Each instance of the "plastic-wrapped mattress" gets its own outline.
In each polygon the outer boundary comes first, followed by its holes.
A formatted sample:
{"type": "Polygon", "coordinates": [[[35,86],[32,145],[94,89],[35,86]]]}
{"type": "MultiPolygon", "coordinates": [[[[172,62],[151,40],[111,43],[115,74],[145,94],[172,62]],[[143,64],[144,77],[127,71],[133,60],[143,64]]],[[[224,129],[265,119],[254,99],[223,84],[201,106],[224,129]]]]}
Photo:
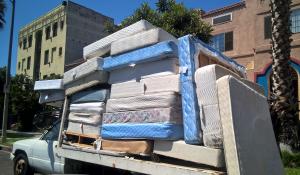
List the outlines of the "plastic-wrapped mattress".
{"type": "Polygon", "coordinates": [[[106,72],[102,71],[96,71],[86,76],[85,76],[81,78],[71,82],[67,84],[65,84],[65,91],[66,95],[70,95],[80,91],[91,87],[97,85],[101,84],[106,83],[108,79],[108,75],[106,72]]]}
{"type": "Polygon", "coordinates": [[[184,126],[185,142],[191,144],[200,144],[203,142],[200,124],[200,119],[199,114],[202,114],[201,107],[199,110],[199,106],[196,95],[194,78],[194,74],[197,68],[200,66],[199,61],[199,55],[205,55],[210,58],[212,58],[217,62],[228,67],[235,72],[244,77],[246,73],[246,71],[244,67],[238,64],[233,60],[225,56],[221,53],[199,40],[198,40],[190,35],[178,38],[179,42],[178,46],[180,69],[181,90],[182,98],[183,114],[184,126]]]}
{"type": "Polygon", "coordinates": [[[177,109],[170,107],[172,108],[156,108],[144,110],[136,111],[117,112],[115,113],[104,113],[103,118],[103,124],[120,123],[165,123],[182,124],[182,114],[181,109],[177,109]]]}
{"type": "Polygon", "coordinates": [[[105,102],[107,99],[109,95],[109,89],[89,88],[91,89],[89,89],[78,92],[74,94],[70,97],[70,102],[73,103],[79,103],[96,102],[105,102]]]}
{"type": "Polygon", "coordinates": [[[167,32],[160,28],[154,28],[156,29],[151,29],[147,31],[141,32],[131,36],[123,38],[114,42],[112,42],[111,47],[111,55],[115,55],[130,51],[136,49],[144,47],[155,44],[159,42],[170,40],[172,40],[176,41],[176,38],[167,32]]]}
{"type": "Polygon", "coordinates": [[[68,126],[67,130],[68,132],[72,132],[82,134],[99,134],[99,131],[101,131],[101,124],[91,124],[76,122],[70,121],[68,122],[68,126]]]}
{"type": "Polygon", "coordinates": [[[178,93],[170,92],[161,92],[163,93],[158,93],[131,97],[115,99],[108,99],[106,106],[106,112],[109,113],[119,112],[128,111],[134,111],[147,109],[152,108],[161,108],[176,107],[180,107],[181,103],[180,99],[180,95],[178,93]]]}
{"type": "Polygon", "coordinates": [[[55,79],[53,80],[49,80],[35,81],[34,89],[35,91],[52,90],[63,90],[64,88],[63,84],[63,80],[61,79],[55,79]]]}
{"type": "Polygon", "coordinates": [[[39,103],[41,104],[46,103],[59,101],[63,101],[65,97],[65,95],[64,90],[43,90],[45,91],[40,91],[39,103]]]}
{"type": "Polygon", "coordinates": [[[137,22],[114,33],[103,38],[83,48],[83,55],[85,59],[91,58],[104,55],[110,51],[111,45],[112,42],[137,33],[151,29],[156,28],[156,27],[152,25],[152,24],[145,20],[141,20],[137,22]]]}
{"type": "Polygon", "coordinates": [[[97,125],[95,124],[100,124],[102,121],[102,114],[101,112],[97,113],[85,112],[70,112],[68,118],[69,121],[81,123],[92,124],[97,125]]]}
{"type": "Polygon", "coordinates": [[[114,124],[103,124],[102,127],[102,132],[101,134],[103,139],[139,139],[160,140],[178,140],[183,138],[183,126],[180,124],[158,123],[132,123],[134,124],[128,123],[118,123],[114,124]]]}
{"type": "Polygon", "coordinates": [[[67,84],[77,80],[81,78],[89,75],[96,71],[100,71],[102,70],[103,60],[102,58],[92,58],[94,59],[90,59],[83,63],[68,71],[64,73],[64,80],[63,78],[64,84],[67,84]]]}
{"type": "Polygon", "coordinates": [[[111,71],[117,69],[123,68],[134,64],[141,64],[139,63],[154,61],[162,59],[169,57],[177,57],[177,45],[175,42],[171,41],[166,41],[151,46],[139,49],[123,54],[115,56],[104,58],[103,69],[103,70],[107,71],[111,71]]]}
{"type": "Polygon", "coordinates": [[[101,140],[101,149],[106,150],[119,152],[123,152],[133,154],[144,155],[148,155],[152,153],[153,149],[153,141],[147,140],[101,140]]]}
{"type": "Polygon", "coordinates": [[[123,82],[128,81],[138,81],[143,78],[170,75],[178,74],[179,69],[178,60],[177,58],[169,58],[165,59],[156,61],[152,61],[135,65],[133,66],[128,66],[124,68],[113,70],[110,73],[109,79],[108,83],[111,84],[123,82]]]}
{"type": "Polygon", "coordinates": [[[225,76],[217,80],[217,85],[220,109],[220,113],[224,139],[224,145],[226,164],[228,174],[259,175],[269,174],[276,175],[280,175],[284,174],[284,171],[273,131],[271,119],[269,111],[269,106],[266,97],[258,93],[240,81],[230,76],[225,76]]]}
{"type": "Polygon", "coordinates": [[[219,110],[217,90],[216,80],[226,75],[231,75],[236,77],[240,77],[233,72],[225,68],[218,65],[213,64],[199,68],[195,73],[196,92],[198,99],[198,104],[201,104],[200,108],[203,110],[202,115],[200,115],[201,121],[201,128],[203,132],[203,139],[204,145],[209,147],[216,148],[223,148],[223,139],[221,123],[220,119],[219,110]]]}
{"type": "Polygon", "coordinates": [[[116,83],[111,85],[111,93],[110,98],[114,99],[115,98],[131,97],[132,96],[143,95],[144,93],[144,88],[145,90],[144,84],[139,82],[133,81],[127,81],[129,82],[116,83]]]}
{"type": "Polygon", "coordinates": [[[105,112],[105,103],[103,102],[95,102],[91,103],[87,103],[73,104],[70,105],[70,112],[79,113],[98,113],[103,114],[101,113],[105,112]]]}
{"type": "Polygon", "coordinates": [[[176,142],[169,141],[165,141],[157,140],[155,141],[154,142],[154,148],[153,152],[156,154],[161,155],[168,157],[176,158],[182,160],[188,161],[211,166],[218,167],[218,168],[225,167],[225,162],[224,153],[222,149],[214,149],[203,146],[194,145],[190,145],[183,142],[185,141],[174,141],[176,142]]]}

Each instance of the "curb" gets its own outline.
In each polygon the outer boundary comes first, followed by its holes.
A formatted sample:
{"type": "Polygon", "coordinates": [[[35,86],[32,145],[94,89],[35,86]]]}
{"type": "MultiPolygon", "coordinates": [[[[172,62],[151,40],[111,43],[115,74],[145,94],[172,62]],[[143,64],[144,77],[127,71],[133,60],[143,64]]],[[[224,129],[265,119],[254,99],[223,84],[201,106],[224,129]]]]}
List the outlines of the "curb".
{"type": "Polygon", "coordinates": [[[12,147],[1,145],[0,146],[0,150],[8,152],[12,152],[12,147]]]}

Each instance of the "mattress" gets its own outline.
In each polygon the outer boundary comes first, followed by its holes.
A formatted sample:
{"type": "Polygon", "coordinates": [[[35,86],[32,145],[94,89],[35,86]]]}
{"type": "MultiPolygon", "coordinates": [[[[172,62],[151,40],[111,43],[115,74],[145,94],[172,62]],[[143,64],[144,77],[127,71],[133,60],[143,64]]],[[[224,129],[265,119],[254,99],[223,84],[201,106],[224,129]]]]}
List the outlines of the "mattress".
{"type": "Polygon", "coordinates": [[[94,102],[92,103],[86,103],[74,104],[70,104],[70,112],[81,113],[99,113],[101,114],[105,112],[105,103],[103,102],[94,102]]]}
{"type": "Polygon", "coordinates": [[[89,124],[98,125],[102,123],[102,115],[101,111],[100,113],[80,112],[70,112],[68,118],[68,120],[73,122],[89,124]]]}
{"type": "Polygon", "coordinates": [[[68,132],[72,132],[82,134],[99,134],[99,131],[101,131],[101,126],[99,123],[98,125],[82,123],[78,122],[69,121],[68,124],[67,132],[68,130],[68,132]]]}
{"type": "Polygon", "coordinates": [[[101,89],[97,87],[98,88],[93,88],[86,90],[81,91],[74,94],[70,97],[70,102],[73,103],[78,103],[95,102],[105,102],[107,99],[109,95],[109,89],[101,89]]]}
{"type": "Polygon", "coordinates": [[[71,95],[82,90],[101,84],[106,83],[108,79],[108,75],[106,72],[102,71],[95,71],[87,76],[83,77],[72,82],[67,84],[65,84],[65,91],[66,95],[71,95]]]}
{"type": "Polygon", "coordinates": [[[171,41],[166,41],[151,46],[139,49],[123,54],[115,56],[104,58],[103,66],[103,70],[107,71],[111,71],[113,70],[122,68],[127,67],[134,64],[141,64],[139,63],[154,61],[169,57],[177,57],[177,45],[175,42],[171,41]]]}
{"type": "Polygon", "coordinates": [[[111,84],[123,82],[128,81],[140,81],[140,79],[150,77],[154,77],[167,75],[171,75],[178,74],[179,69],[178,60],[177,58],[170,58],[166,59],[138,64],[133,66],[129,66],[124,68],[114,70],[110,72],[109,80],[108,83],[111,84]]]}
{"type": "Polygon", "coordinates": [[[40,91],[39,104],[40,102],[40,104],[53,102],[58,101],[63,101],[65,97],[65,95],[64,90],[49,90],[51,91],[47,90],[49,91],[40,91]]]}
{"type": "Polygon", "coordinates": [[[103,38],[93,43],[88,45],[83,48],[83,55],[85,59],[91,58],[104,55],[110,51],[111,45],[112,42],[137,33],[147,30],[151,29],[156,28],[156,27],[152,25],[152,24],[145,20],[141,20],[137,22],[114,33],[103,38]]]}
{"type": "Polygon", "coordinates": [[[177,39],[173,36],[167,32],[160,28],[154,28],[156,29],[151,29],[147,31],[141,32],[131,36],[126,37],[116,41],[112,42],[111,47],[111,55],[115,55],[127,52],[133,50],[155,44],[159,42],[170,40],[174,40],[176,42],[177,39]]]}
{"type": "Polygon", "coordinates": [[[144,94],[144,90],[145,88],[143,83],[134,81],[128,81],[130,82],[125,82],[113,84],[111,86],[111,93],[110,98],[119,98],[135,96],[142,95],[144,94]]]}
{"type": "Polygon", "coordinates": [[[246,79],[242,79],[243,83],[244,83],[251,88],[262,95],[265,95],[264,88],[258,84],[246,79]]]}
{"type": "Polygon", "coordinates": [[[114,151],[119,152],[123,152],[132,154],[136,154],[140,155],[140,154],[144,155],[148,155],[152,153],[153,149],[153,141],[145,140],[102,140],[101,143],[101,149],[104,150],[114,151]]]}
{"type": "Polygon", "coordinates": [[[203,141],[205,146],[215,148],[223,148],[223,138],[219,112],[218,98],[216,80],[226,75],[232,75],[236,77],[240,77],[238,75],[231,71],[221,66],[214,64],[205,66],[198,69],[195,73],[196,92],[197,94],[198,104],[201,104],[200,108],[203,110],[202,115],[200,115],[201,123],[201,128],[203,132],[203,141]]]}
{"type": "Polygon", "coordinates": [[[195,69],[195,64],[194,60],[193,55],[195,51],[190,42],[189,36],[179,38],[179,61],[181,69],[180,74],[181,89],[182,101],[183,121],[184,131],[184,139],[186,143],[191,144],[202,144],[202,136],[200,124],[200,119],[199,115],[201,111],[198,106],[197,98],[195,90],[194,75],[195,69]]]}
{"type": "Polygon", "coordinates": [[[131,111],[112,113],[104,113],[103,118],[103,124],[118,123],[165,123],[182,124],[182,114],[181,109],[169,108],[154,108],[152,109],[136,111],[131,111]]]}
{"type": "Polygon", "coordinates": [[[142,124],[134,123],[135,124],[126,123],[118,124],[120,123],[116,124],[103,124],[102,127],[102,138],[107,139],[139,139],[160,140],[178,140],[183,138],[183,129],[182,125],[178,124],[158,123],[150,123],[142,124]]]}
{"type": "Polygon", "coordinates": [[[225,162],[224,153],[222,149],[217,149],[209,148],[204,146],[192,145],[187,144],[183,141],[174,141],[176,142],[169,141],[165,141],[157,140],[155,141],[154,142],[154,148],[153,152],[156,154],[165,156],[196,163],[212,166],[220,168],[225,166],[225,162]]]}
{"type": "Polygon", "coordinates": [[[63,82],[63,80],[61,79],[56,79],[54,80],[49,80],[35,81],[34,89],[35,91],[50,90],[60,90],[64,89],[63,82]]]}
{"type": "Polygon", "coordinates": [[[266,98],[253,90],[240,81],[230,76],[225,76],[217,80],[217,84],[219,100],[221,120],[224,138],[224,145],[226,164],[228,174],[259,175],[269,174],[276,175],[280,175],[284,174],[284,171],[273,131],[271,119],[269,111],[269,106],[266,98]]]}
{"type": "Polygon", "coordinates": [[[176,93],[172,92],[162,92],[164,93],[159,93],[144,95],[132,97],[123,98],[115,99],[108,99],[107,103],[106,104],[106,111],[107,113],[111,113],[127,111],[134,111],[147,109],[152,108],[159,108],[176,107],[180,107],[180,95],[176,93]]]}
{"type": "Polygon", "coordinates": [[[63,78],[64,84],[67,84],[73,81],[75,81],[96,71],[102,70],[103,60],[102,58],[92,58],[94,59],[90,59],[83,63],[68,71],[64,73],[64,80],[63,78]]]}
{"type": "Polygon", "coordinates": [[[140,82],[145,85],[145,94],[155,93],[164,92],[170,92],[168,91],[175,92],[180,92],[180,83],[179,74],[175,74],[177,75],[156,76],[154,77],[142,78],[140,82]]]}

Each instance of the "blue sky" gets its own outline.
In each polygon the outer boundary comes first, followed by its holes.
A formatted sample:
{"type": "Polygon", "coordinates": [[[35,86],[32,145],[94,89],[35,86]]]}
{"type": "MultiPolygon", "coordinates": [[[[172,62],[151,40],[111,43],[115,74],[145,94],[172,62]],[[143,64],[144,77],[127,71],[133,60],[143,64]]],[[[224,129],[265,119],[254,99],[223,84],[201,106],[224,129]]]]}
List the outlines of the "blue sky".
{"type": "MultiPolygon", "coordinates": [[[[61,0],[16,0],[15,26],[14,33],[14,38],[12,56],[12,74],[14,75],[16,70],[17,48],[17,37],[19,29],[23,26],[47,12],[58,5],[63,1],[61,0]]],[[[116,24],[120,23],[123,19],[132,14],[135,9],[139,7],[142,2],[148,2],[154,8],[156,0],[71,0],[74,2],[78,3],[94,10],[110,17],[114,18],[116,24]]],[[[7,62],[8,51],[9,35],[9,31],[11,12],[11,5],[9,0],[4,0],[7,4],[6,14],[5,18],[6,20],[6,24],[3,30],[0,30],[0,67],[6,66],[7,62]]],[[[218,8],[235,3],[241,0],[208,0],[177,0],[177,2],[182,2],[189,8],[200,8],[206,11],[218,8]]]]}

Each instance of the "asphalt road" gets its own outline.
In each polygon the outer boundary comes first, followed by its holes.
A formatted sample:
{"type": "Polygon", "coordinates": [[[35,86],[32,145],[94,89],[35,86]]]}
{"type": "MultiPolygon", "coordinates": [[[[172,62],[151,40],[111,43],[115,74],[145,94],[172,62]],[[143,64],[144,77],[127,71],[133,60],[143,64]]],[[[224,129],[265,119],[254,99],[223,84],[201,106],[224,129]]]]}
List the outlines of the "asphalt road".
{"type": "Polygon", "coordinates": [[[0,175],[13,175],[13,163],[10,159],[10,154],[9,152],[1,151],[0,149],[0,175]]]}

